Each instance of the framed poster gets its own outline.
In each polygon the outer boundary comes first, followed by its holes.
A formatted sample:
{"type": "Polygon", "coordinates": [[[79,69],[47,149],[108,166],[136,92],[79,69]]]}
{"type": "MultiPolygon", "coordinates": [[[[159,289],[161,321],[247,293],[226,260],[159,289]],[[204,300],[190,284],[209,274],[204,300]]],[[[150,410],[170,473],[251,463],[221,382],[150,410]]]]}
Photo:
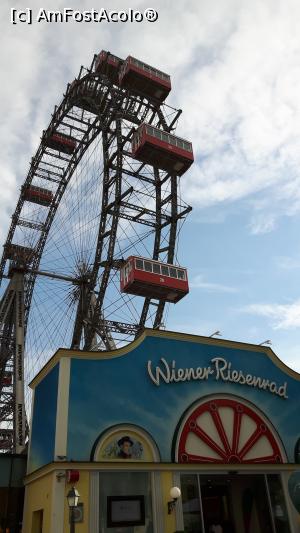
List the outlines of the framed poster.
{"type": "Polygon", "coordinates": [[[120,527],[144,525],[145,523],[145,510],[144,495],[138,495],[134,496],[107,496],[107,527],[120,527]]]}

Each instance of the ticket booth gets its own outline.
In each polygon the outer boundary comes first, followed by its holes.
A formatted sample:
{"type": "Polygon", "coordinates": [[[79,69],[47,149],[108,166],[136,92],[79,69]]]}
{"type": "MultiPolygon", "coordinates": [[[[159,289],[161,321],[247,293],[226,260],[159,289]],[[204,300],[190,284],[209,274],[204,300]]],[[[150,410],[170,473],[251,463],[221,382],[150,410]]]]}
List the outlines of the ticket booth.
{"type": "Polygon", "coordinates": [[[70,522],[74,521],[76,533],[208,533],[215,530],[224,533],[300,533],[300,527],[300,445],[300,375],[289,368],[267,347],[172,332],[145,330],[141,336],[128,346],[111,352],[87,352],[59,349],[31,383],[34,395],[32,422],[26,483],[23,529],[27,533],[62,533],[70,531],[70,522]],[[67,496],[74,487],[79,495],[78,504],[71,514],[67,496]]]}

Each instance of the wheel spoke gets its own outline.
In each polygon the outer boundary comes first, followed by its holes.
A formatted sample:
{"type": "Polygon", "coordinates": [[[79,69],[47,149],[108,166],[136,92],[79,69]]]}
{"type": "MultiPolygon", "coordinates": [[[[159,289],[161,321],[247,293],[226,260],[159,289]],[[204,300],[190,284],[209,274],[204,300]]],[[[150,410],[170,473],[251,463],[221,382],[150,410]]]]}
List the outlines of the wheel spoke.
{"type": "Polygon", "coordinates": [[[197,425],[195,425],[192,429],[191,427],[191,432],[192,432],[196,435],[208,446],[214,451],[222,458],[225,460],[227,456],[226,452],[201,428],[197,425]]]}
{"type": "Polygon", "coordinates": [[[232,454],[236,455],[238,452],[238,448],[239,444],[241,427],[242,415],[242,411],[238,409],[238,405],[234,412],[233,435],[232,438],[232,454]]]}
{"type": "Polygon", "coordinates": [[[210,412],[211,415],[218,433],[224,447],[226,453],[230,455],[231,451],[227,435],[225,430],[219,413],[218,408],[214,409],[211,409],[210,412]]]}

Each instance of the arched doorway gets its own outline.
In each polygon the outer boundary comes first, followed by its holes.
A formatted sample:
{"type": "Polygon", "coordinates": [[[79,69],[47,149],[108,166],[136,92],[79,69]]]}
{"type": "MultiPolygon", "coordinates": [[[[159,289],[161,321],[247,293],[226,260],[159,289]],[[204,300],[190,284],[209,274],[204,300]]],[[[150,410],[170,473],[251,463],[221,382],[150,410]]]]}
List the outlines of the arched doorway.
{"type": "Polygon", "coordinates": [[[278,466],[288,460],[281,440],[271,422],[264,413],[255,406],[242,398],[231,395],[210,395],[193,404],[183,415],[174,436],[173,459],[182,465],[195,464],[195,471],[187,473],[184,468],[181,475],[182,507],[184,531],[188,533],[207,533],[211,531],[226,533],[290,533],[289,521],[278,466]],[[271,474],[261,468],[262,464],[273,465],[278,470],[271,474]],[[229,465],[227,469],[220,472],[220,464],[229,465]],[[212,467],[207,471],[207,463],[212,467]]]}
{"type": "Polygon", "coordinates": [[[203,399],[192,406],[185,413],[177,430],[174,461],[181,463],[209,463],[216,464],[220,463],[245,464],[271,463],[273,464],[286,462],[286,455],[280,439],[271,423],[264,414],[253,405],[241,398],[234,396],[222,396],[214,395],[203,399]]]}

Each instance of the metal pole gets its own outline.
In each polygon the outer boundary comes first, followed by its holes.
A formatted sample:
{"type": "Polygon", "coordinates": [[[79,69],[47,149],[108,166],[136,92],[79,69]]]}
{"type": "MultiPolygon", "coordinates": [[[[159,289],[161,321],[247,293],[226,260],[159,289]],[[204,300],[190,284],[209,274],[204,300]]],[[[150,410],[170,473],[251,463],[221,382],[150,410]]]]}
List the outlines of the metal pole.
{"type": "Polygon", "coordinates": [[[75,533],[75,529],[74,514],[74,508],[73,505],[70,509],[70,533],[75,533]]]}

